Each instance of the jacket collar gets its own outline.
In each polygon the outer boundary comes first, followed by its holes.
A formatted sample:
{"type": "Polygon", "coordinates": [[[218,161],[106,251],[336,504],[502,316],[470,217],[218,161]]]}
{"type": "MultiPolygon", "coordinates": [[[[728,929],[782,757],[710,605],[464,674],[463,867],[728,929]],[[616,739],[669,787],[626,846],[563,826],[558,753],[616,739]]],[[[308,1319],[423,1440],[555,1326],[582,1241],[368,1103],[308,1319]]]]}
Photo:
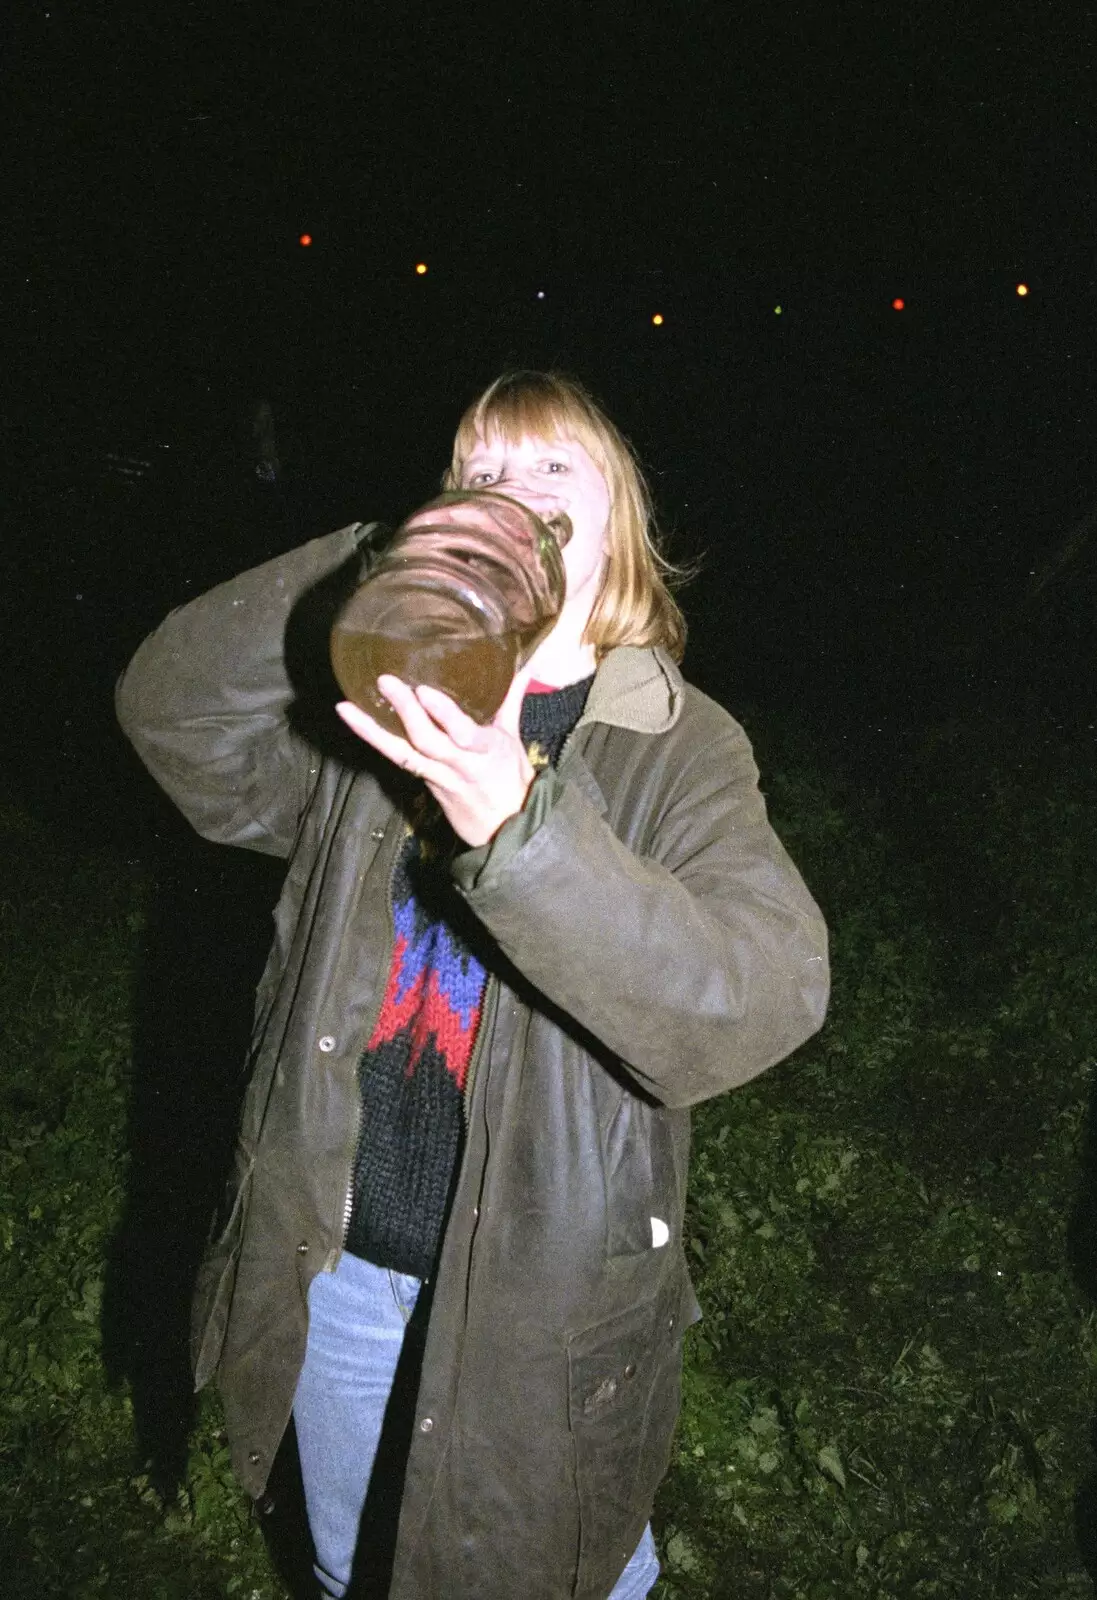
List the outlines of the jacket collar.
{"type": "Polygon", "coordinates": [[[651,735],[666,732],[675,724],[681,712],[684,684],[680,670],[662,648],[620,646],[609,651],[599,664],[578,729],[596,721],[651,735]]]}

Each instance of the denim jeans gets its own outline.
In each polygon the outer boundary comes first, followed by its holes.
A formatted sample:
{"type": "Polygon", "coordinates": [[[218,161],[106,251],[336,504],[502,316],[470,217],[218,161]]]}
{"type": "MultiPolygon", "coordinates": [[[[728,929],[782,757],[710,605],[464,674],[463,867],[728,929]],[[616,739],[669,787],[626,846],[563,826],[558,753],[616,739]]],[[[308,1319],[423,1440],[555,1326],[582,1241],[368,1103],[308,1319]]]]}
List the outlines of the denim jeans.
{"type": "MultiPolygon", "coordinates": [[[[335,1272],[318,1274],[309,1290],[310,1323],[306,1356],[295,1397],[294,1415],[308,1515],[317,1555],[316,1571],[323,1594],[342,1598],[349,1584],[367,1494],[372,1505],[377,1487],[369,1482],[382,1437],[382,1427],[405,1345],[405,1337],[420,1290],[419,1279],[374,1266],[345,1251],[335,1272]]],[[[656,1581],[659,1567],[650,1525],[607,1600],[643,1600],[656,1581]]]]}

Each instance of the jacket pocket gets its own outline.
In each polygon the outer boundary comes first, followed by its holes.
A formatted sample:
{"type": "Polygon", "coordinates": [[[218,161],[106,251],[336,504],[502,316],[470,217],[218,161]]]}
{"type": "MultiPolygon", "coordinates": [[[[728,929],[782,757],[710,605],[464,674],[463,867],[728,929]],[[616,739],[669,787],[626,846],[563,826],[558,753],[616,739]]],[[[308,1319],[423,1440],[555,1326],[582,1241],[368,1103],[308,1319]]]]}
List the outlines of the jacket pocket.
{"type": "Polygon", "coordinates": [[[606,1251],[611,1259],[644,1255],[670,1240],[679,1242],[682,1205],[672,1132],[665,1109],[647,1104],[631,1093],[621,1089],[615,1112],[603,1137],[602,1154],[606,1193],[607,1223],[606,1251]]]}
{"type": "Polygon", "coordinates": [[[203,1388],[216,1370],[225,1338],[251,1190],[251,1172],[249,1168],[236,1189],[227,1223],[209,1245],[197,1275],[192,1299],[190,1329],[190,1355],[196,1391],[203,1388]]]}
{"type": "Polygon", "coordinates": [[[575,1456],[580,1532],[577,1594],[609,1592],[632,1552],[649,1517],[654,1494],[667,1468],[680,1401],[683,1319],[687,1299],[680,1284],[673,1279],[654,1297],[575,1336],[569,1342],[569,1418],[575,1456]]]}

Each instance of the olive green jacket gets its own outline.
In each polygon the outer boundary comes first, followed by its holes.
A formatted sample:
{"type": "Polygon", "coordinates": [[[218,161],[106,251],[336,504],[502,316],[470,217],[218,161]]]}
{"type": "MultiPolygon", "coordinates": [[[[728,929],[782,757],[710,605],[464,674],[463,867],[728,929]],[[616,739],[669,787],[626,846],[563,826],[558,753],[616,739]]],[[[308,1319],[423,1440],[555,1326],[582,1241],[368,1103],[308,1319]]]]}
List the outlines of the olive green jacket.
{"type": "MultiPolygon", "coordinates": [[[[657,650],[622,648],[608,652],[557,767],[538,774],[522,811],[453,866],[459,892],[499,946],[466,1089],[467,1138],[435,1281],[391,1590],[397,1600],[604,1600],[638,1542],[667,1462],[678,1405],[683,1327],[698,1315],[681,1244],[691,1104],[739,1085],[790,1053],[822,1024],[828,989],[825,929],[817,908],[768,823],[745,733],[657,650]]],[[[118,685],[118,717],[142,759],[201,835],[287,859],[269,961],[258,990],[250,1079],[228,1197],[196,1289],[193,1346],[197,1386],[217,1374],[238,1474],[252,1494],[260,1493],[289,1417],[306,1341],[308,1283],[340,1258],[360,1114],[355,1068],[382,1001],[394,942],[389,887],[405,824],[399,776],[364,749],[342,757],[298,715],[285,645],[307,594],[338,568],[358,575],[369,529],[357,524],[264,564],[174,612],[141,647],[118,685]]]]}

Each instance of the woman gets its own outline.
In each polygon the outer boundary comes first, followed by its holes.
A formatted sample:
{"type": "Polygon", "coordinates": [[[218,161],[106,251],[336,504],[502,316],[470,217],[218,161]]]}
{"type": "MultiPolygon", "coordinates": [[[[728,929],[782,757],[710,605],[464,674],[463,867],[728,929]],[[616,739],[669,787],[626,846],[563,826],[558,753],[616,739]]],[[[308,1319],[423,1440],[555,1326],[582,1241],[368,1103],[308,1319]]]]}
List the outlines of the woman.
{"type": "Polygon", "coordinates": [[[382,679],[407,735],[395,736],[345,702],[338,713],[363,743],[361,764],[318,749],[300,733],[284,658],[285,624],[303,596],[348,561],[357,569],[370,530],[355,525],[249,572],[174,613],[140,650],[118,687],[119,717],[143,759],[202,834],[288,858],[273,950],[258,993],[251,1079],[225,1215],[198,1282],[193,1328],[197,1385],[217,1374],[239,1477],[258,1496],[293,1410],[323,1593],[339,1596],[368,1552],[369,1510],[358,1532],[381,1422],[408,1325],[424,1324],[389,1593],[449,1600],[631,1600],[649,1592],[658,1570],[647,1522],[677,1416],[683,1328],[698,1315],[681,1244],[691,1104],[738,1085],[791,1052],[822,1023],[827,993],[825,931],[817,909],[767,822],[748,743],[739,726],[679,675],[684,630],[651,538],[648,495],[624,439],[577,383],[552,374],[514,373],[495,382],[461,419],[446,486],[500,491],[543,514],[569,514],[564,611],[489,727],[477,726],[440,692],[382,679]]]}

